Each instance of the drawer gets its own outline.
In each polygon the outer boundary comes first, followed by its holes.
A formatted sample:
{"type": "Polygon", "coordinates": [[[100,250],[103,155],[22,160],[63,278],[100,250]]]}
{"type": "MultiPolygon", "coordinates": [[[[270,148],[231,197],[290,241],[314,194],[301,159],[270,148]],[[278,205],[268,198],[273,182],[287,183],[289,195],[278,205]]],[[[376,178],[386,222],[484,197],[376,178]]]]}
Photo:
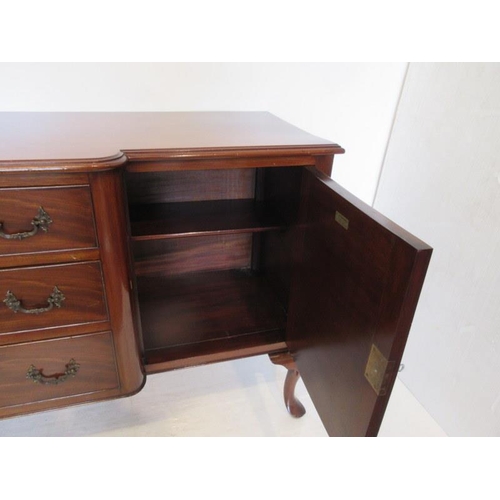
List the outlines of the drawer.
{"type": "Polygon", "coordinates": [[[91,335],[0,347],[0,407],[12,406],[114,389],[119,386],[112,336],[110,332],[91,335]]]}
{"type": "Polygon", "coordinates": [[[85,262],[83,263],[0,270],[0,306],[0,334],[102,321],[106,321],[108,317],[100,262],[85,262]]]}
{"type": "Polygon", "coordinates": [[[0,189],[0,255],[8,255],[45,252],[72,249],[96,248],[97,244],[90,190],[88,186],[74,186],[76,187],[18,188],[12,188],[0,189]]]}

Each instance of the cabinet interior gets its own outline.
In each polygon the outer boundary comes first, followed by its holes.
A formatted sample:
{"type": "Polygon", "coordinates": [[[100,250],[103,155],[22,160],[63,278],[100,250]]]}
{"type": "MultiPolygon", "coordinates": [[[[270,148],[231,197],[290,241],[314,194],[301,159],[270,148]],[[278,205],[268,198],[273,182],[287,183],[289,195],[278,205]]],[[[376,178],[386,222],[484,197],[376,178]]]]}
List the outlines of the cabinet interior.
{"type": "Polygon", "coordinates": [[[151,371],[175,367],[176,361],[191,359],[193,364],[216,354],[217,360],[230,359],[236,354],[268,352],[274,348],[284,348],[293,241],[293,230],[298,214],[302,167],[275,167],[193,171],[127,172],[125,177],[129,209],[131,240],[146,368],[151,371]]]}

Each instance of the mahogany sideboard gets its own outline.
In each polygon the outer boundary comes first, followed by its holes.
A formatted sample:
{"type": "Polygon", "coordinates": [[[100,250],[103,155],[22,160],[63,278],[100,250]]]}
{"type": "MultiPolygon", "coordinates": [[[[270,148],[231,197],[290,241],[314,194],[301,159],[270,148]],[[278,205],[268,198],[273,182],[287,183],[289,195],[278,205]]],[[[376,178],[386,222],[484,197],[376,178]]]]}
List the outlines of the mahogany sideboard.
{"type": "Polygon", "coordinates": [[[347,192],[330,178],[334,155],[345,153],[341,146],[308,134],[265,112],[204,112],[198,113],[0,113],[0,341],[0,418],[80,403],[132,395],[141,390],[149,374],[195,365],[264,354],[288,369],[283,397],[291,414],[299,418],[305,411],[293,392],[300,375],[329,435],[339,436],[374,436],[378,431],[397,373],[431,254],[429,247],[347,192]]]}

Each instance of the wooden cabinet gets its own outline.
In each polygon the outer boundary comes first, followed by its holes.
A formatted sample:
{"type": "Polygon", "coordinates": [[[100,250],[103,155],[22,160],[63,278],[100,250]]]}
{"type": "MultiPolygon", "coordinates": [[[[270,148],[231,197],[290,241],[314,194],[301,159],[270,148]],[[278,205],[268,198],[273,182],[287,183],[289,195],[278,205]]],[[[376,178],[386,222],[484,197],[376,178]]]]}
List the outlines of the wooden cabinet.
{"type": "MultiPolygon", "coordinates": [[[[305,411],[292,394],[299,372],[330,435],[376,435],[393,386],[432,249],[349,194],[329,178],[335,154],[343,153],[342,147],[310,135],[266,113],[107,113],[103,114],[27,114],[22,117],[27,128],[40,130],[40,143],[54,144],[50,157],[40,157],[36,142],[26,146],[20,133],[11,138],[9,153],[0,164],[0,221],[6,234],[0,240],[0,293],[13,293],[24,310],[14,311],[7,298],[0,313],[0,371],[12,379],[2,415],[9,416],[75,402],[130,395],[141,389],[147,375],[166,370],[262,354],[289,369],[284,391],[287,408],[296,417],[305,411]],[[46,232],[30,222],[40,206],[53,219],[46,232]],[[38,366],[36,358],[54,374],[38,381],[29,376],[29,366],[38,366]],[[51,307],[50,293],[57,287],[64,295],[64,303],[51,307]],[[45,396],[52,386],[66,387],[63,398],[45,396]],[[67,376],[72,366],[67,356],[83,367],[81,372],[67,376]],[[107,346],[95,352],[90,343],[98,339],[107,346]],[[51,346],[59,345],[63,354],[52,357],[51,346]],[[8,237],[18,231],[28,234],[20,239],[8,237]],[[75,355],[70,354],[70,345],[77,346],[75,355]]],[[[14,119],[7,113],[0,120],[14,119]]]]}

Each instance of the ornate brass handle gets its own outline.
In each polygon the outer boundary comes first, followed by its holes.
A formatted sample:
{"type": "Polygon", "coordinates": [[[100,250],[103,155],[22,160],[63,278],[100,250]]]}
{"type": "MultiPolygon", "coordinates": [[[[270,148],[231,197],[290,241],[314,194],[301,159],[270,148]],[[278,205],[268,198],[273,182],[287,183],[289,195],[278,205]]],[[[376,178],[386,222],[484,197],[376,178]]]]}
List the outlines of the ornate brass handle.
{"type": "Polygon", "coordinates": [[[70,377],[74,377],[77,373],[80,367],[80,365],[74,360],[76,359],[71,359],[68,364],[65,365],[66,370],[62,373],[58,373],[50,375],[43,375],[43,369],[38,369],[32,364],[28,369],[26,377],[31,380],[35,383],[39,383],[45,385],[56,385],[65,381],[70,377]]]}
{"type": "Polygon", "coordinates": [[[48,226],[53,222],[51,218],[40,205],[37,216],[35,216],[31,222],[33,229],[29,231],[21,232],[20,233],[8,234],[3,231],[3,224],[4,223],[0,222],[0,237],[7,239],[21,240],[36,235],[39,229],[45,232],[49,231],[48,230],[48,226]]]}
{"type": "Polygon", "coordinates": [[[7,306],[10,309],[15,313],[20,312],[26,314],[40,314],[51,310],[55,307],[60,308],[65,297],[61,291],[55,286],[52,293],[47,300],[48,306],[39,308],[27,309],[22,306],[20,301],[11,291],[7,291],[6,297],[3,301],[7,306]]]}

